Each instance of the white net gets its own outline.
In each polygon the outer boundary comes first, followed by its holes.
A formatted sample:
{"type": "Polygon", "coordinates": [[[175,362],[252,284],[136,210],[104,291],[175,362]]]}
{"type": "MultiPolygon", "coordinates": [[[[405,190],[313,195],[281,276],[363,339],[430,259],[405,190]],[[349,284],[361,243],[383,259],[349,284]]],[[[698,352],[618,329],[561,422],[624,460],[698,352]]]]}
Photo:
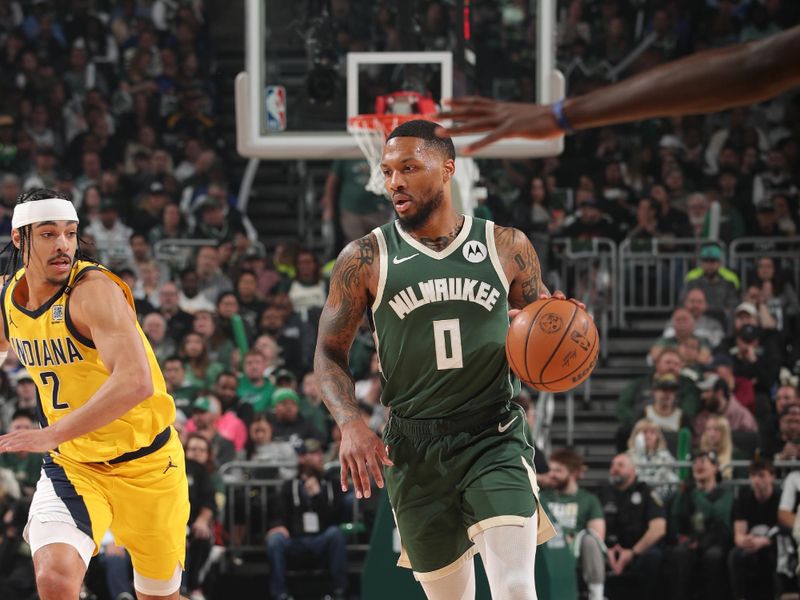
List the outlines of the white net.
{"type": "Polygon", "coordinates": [[[370,165],[370,178],[365,188],[372,193],[380,195],[385,193],[384,178],[380,168],[380,162],[387,135],[402,122],[421,117],[417,114],[368,114],[354,116],[348,120],[348,131],[354,138],[370,165]]]}

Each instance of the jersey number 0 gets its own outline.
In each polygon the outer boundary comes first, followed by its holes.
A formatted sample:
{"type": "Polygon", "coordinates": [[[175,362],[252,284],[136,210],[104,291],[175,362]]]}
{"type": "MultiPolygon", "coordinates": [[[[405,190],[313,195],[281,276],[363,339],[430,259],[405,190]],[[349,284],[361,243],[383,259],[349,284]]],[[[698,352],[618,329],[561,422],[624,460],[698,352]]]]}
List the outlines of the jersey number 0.
{"type": "Polygon", "coordinates": [[[463,368],[463,359],[460,326],[459,319],[433,320],[433,329],[437,368],[439,370],[445,370],[463,368]]]}

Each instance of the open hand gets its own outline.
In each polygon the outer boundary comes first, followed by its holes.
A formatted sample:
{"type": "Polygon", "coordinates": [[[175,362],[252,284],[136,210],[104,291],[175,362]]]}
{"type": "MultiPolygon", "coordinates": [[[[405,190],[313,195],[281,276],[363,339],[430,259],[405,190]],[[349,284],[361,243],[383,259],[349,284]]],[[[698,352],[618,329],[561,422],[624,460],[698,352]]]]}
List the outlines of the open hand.
{"type": "Polygon", "coordinates": [[[449,119],[457,123],[448,128],[437,128],[437,136],[453,136],[485,132],[489,134],[466,147],[461,153],[468,155],[488,145],[504,138],[519,137],[534,139],[546,139],[558,137],[564,133],[556,121],[550,106],[524,103],[501,102],[477,96],[469,96],[443,101],[450,108],[433,116],[433,120],[449,119]]]}
{"type": "Polygon", "coordinates": [[[381,465],[394,466],[389,458],[385,446],[377,435],[369,429],[361,419],[354,419],[341,426],[342,437],[339,454],[341,469],[341,481],[342,491],[348,491],[348,475],[352,476],[357,499],[371,497],[370,473],[378,488],[384,488],[381,465]]]}
{"type": "Polygon", "coordinates": [[[42,453],[56,448],[59,445],[50,427],[46,427],[41,429],[21,430],[14,431],[0,436],[0,453],[17,452],[27,452],[42,453]]]}

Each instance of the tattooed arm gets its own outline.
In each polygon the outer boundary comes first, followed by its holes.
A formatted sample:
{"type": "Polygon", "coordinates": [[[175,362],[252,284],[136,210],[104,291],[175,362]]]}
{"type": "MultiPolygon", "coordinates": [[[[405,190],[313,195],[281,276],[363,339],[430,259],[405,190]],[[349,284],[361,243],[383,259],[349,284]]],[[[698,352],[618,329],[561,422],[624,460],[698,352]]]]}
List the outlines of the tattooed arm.
{"type": "Polygon", "coordinates": [[[323,399],[343,434],[340,447],[341,481],[343,491],[347,490],[348,472],[352,475],[357,498],[370,496],[369,473],[372,473],[378,487],[384,487],[380,464],[391,465],[382,442],[361,420],[354,391],[354,386],[348,362],[348,354],[362,318],[375,293],[378,277],[378,244],[372,233],[347,245],[338,258],[331,274],[329,295],[321,315],[313,369],[319,378],[323,399]]]}
{"type": "Polygon", "coordinates": [[[543,295],[548,297],[550,294],[542,280],[538,257],[529,239],[520,231],[514,228],[495,226],[494,230],[497,250],[505,273],[510,285],[508,296],[509,300],[509,306],[514,309],[519,309],[523,308],[543,295]]]}

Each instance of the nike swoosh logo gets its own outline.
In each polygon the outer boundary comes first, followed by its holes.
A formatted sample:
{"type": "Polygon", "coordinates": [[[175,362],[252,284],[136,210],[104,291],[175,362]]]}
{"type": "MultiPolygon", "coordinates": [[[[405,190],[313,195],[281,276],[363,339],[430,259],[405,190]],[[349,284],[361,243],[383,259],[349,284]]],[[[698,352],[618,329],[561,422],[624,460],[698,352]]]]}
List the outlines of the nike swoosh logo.
{"type": "Polygon", "coordinates": [[[415,253],[415,254],[402,258],[398,258],[396,255],[393,259],[393,264],[397,265],[402,263],[415,257],[419,255],[419,253],[415,253]]]}
{"type": "Polygon", "coordinates": [[[516,420],[519,416],[514,416],[507,424],[503,425],[499,423],[498,426],[498,431],[501,433],[505,432],[516,420]]]}

